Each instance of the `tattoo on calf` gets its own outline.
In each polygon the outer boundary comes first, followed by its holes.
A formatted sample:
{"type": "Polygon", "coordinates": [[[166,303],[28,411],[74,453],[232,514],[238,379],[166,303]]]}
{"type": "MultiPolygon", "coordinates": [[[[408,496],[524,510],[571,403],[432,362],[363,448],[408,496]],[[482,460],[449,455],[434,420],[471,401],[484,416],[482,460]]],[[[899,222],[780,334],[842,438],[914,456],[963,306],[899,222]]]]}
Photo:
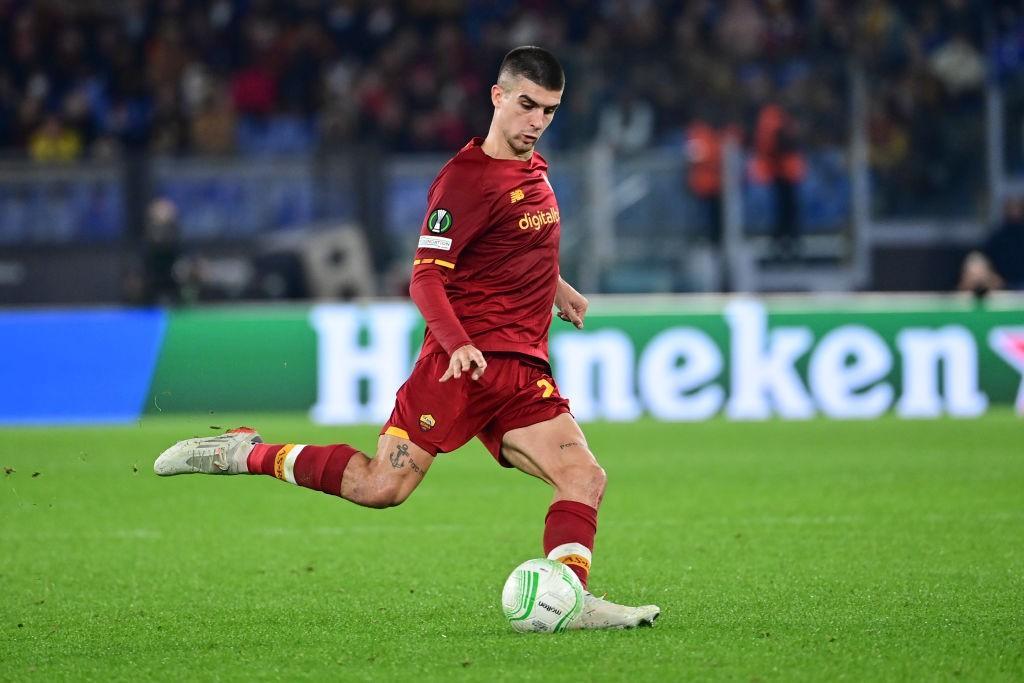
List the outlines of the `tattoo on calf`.
{"type": "Polygon", "coordinates": [[[560,450],[563,450],[574,446],[578,446],[581,445],[577,442],[573,441],[569,442],[560,444],[560,450]]]}
{"type": "Polygon", "coordinates": [[[392,466],[397,469],[403,468],[405,463],[405,459],[408,455],[408,446],[405,444],[399,444],[396,448],[396,450],[390,453],[388,457],[392,466]]]}

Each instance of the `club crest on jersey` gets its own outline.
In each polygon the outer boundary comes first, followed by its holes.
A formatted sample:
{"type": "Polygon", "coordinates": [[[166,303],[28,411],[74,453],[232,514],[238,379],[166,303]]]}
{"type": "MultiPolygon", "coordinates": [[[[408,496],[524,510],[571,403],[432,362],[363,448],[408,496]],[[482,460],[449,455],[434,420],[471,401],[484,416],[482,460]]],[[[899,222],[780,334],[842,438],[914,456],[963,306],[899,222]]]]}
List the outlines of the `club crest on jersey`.
{"type": "Polygon", "coordinates": [[[537,211],[532,213],[524,213],[517,223],[520,230],[539,230],[543,227],[553,224],[559,221],[559,211],[557,207],[551,207],[546,210],[537,211]]]}
{"type": "Polygon", "coordinates": [[[453,220],[451,212],[446,209],[439,208],[432,211],[428,218],[428,229],[431,233],[440,234],[447,232],[452,226],[453,220]]]}
{"type": "Polygon", "coordinates": [[[436,423],[435,419],[432,415],[428,414],[422,414],[419,419],[419,425],[422,431],[426,432],[433,428],[436,423]]]}

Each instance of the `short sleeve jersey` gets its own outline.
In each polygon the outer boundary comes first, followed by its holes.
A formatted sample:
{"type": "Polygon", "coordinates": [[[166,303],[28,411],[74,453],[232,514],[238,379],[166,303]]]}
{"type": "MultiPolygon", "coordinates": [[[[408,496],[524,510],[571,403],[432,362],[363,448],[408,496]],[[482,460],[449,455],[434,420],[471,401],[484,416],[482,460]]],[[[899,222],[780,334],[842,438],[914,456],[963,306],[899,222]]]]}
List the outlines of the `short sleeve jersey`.
{"type": "MultiPolygon", "coordinates": [[[[547,343],[559,270],[558,255],[560,232],[559,209],[548,178],[546,161],[535,151],[529,161],[493,159],[482,151],[482,138],[474,138],[443,167],[428,192],[428,211],[421,230],[413,268],[438,267],[446,276],[446,292],[456,315],[475,346],[485,352],[519,352],[547,361],[547,343]]],[[[421,355],[444,351],[428,328],[421,355]]]]}

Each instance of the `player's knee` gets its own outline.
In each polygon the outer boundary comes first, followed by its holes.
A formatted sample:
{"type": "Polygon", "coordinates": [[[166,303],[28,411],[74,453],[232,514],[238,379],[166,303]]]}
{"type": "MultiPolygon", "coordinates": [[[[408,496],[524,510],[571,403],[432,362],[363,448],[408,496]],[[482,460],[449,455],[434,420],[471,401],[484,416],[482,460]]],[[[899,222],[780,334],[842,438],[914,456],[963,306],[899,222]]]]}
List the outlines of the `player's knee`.
{"type": "Polygon", "coordinates": [[[607,483],[607,474],[603,467],[595,464],[590,474],[591,478],[591,485],[597,496],[598,504],[603,497],[607,483]]]}
{"type": "Polygon", "coordinates": [[[608,479],[606,470],[603,467],[599,466],[598,467],[599,476],[598,477],[602,494],[606,488],[608,479]]]}
{"type": "Polygon", "coordinates": [[[580,500],[596,507],[599,506],[604,494],[607,481],[607,476],[605,470],[595,462],[577,465],[568,473],[565,482],[559,486],[563,494],[575,500],[580,500]]]}

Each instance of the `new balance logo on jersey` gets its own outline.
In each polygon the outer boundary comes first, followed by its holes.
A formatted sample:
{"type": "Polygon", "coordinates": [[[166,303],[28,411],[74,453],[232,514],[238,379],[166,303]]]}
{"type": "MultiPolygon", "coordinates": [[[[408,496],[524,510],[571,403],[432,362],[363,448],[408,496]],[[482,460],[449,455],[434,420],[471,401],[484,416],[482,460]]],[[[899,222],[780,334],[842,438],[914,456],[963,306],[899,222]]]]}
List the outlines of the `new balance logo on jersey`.
{"type": "Polygon", "coordinates": [[[557,207],[552,207],[546,210],[539,211],[532,213],[524,213],[518,223],[518,227],[522,230],[526,230],[530,229],[539,230],[543,227],[553,224],[559,221],[559,211],[557,207]]]}
{"type": "Polygon", "coordinates": [[[524,199],[525,195],[524,191],[520,188],[510,191],[510,203],[514,204],[524,199]]]}

